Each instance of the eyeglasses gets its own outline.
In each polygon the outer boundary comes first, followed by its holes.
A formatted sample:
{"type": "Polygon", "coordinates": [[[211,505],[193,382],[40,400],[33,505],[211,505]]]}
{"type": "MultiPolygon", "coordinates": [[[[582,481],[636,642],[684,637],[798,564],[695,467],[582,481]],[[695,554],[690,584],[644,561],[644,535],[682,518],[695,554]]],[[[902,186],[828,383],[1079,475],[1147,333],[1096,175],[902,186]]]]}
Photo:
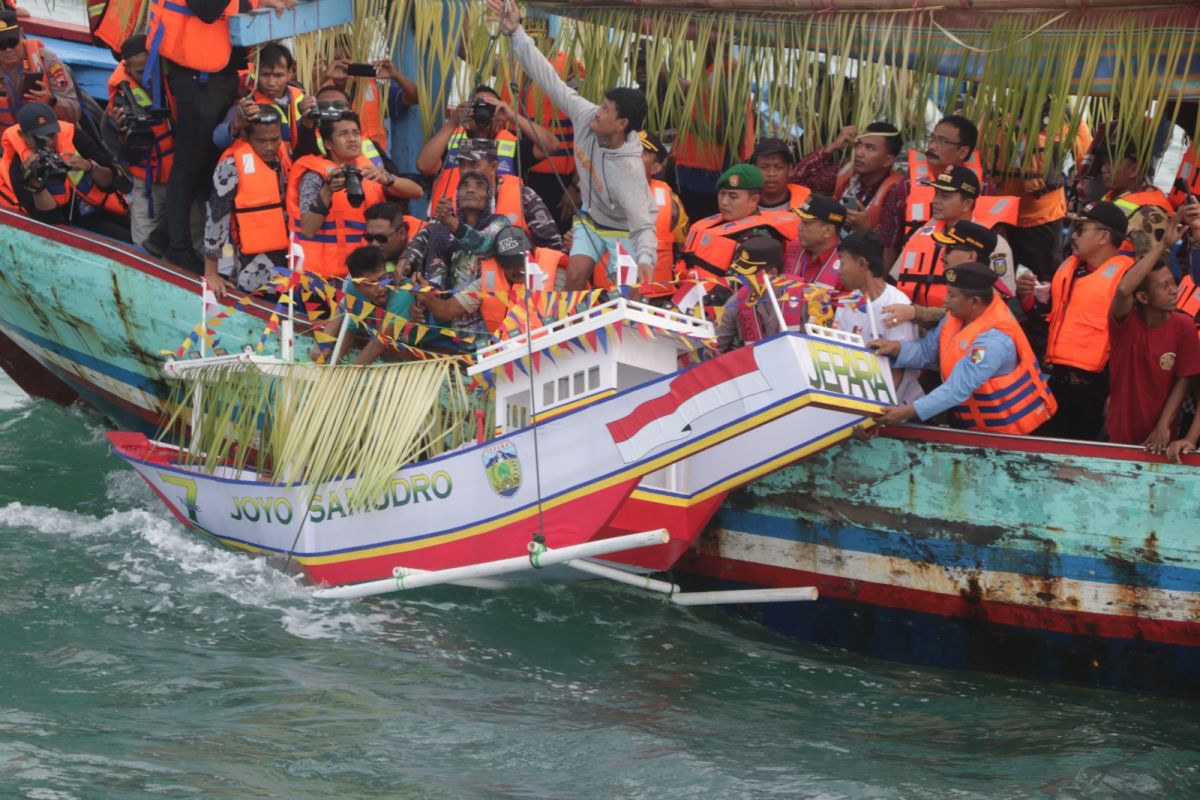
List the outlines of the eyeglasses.
{"type": "Polygon", "coordinates": [[[1100,231],[1104,228],[1096,226],[1088,227],[1081,225],[1076,225],[1072,231],[1072,235],[1077,236],[1081,235],[1084,233],[1094,231],[1100,231]]]}
{"type": "Polygon", "coordinates": [[[368,244],[386,244],[393,235],[399,231],[393,231],[392,233],[386,234],[363,234],[363,240],[368,244]]]}
{"type": "Polygon", "coordinates": [[[962,142],[952,141],[940,135],[935,135],[928,137],[927,143],[939,146],[963,146],[962,142]]]}
{"type": "Polygon", "coordinates": [[[20,44],[20,38],[10,39],[0,41],[0,51],[12,49],[16,47],[20,44]]]}

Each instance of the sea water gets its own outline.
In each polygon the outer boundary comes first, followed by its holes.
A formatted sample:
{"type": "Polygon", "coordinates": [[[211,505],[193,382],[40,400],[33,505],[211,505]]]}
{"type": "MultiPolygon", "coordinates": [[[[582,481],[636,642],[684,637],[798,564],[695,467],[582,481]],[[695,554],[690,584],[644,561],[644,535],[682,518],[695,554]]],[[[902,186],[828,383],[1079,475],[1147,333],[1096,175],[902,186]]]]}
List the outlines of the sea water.
{"type": "Polygon", "coordinates": [[[103,422],[88,412],[27,400],[6,378],[0,383],[0,798],[598,798],[1188,798],[1200,798],[1200,716],[1196,702],[1048,685],[981,674],[913,668],[795,642],[714,609],[680,609],[629,589],[590,582],[529,584],[498,592],[444,586],[401,597],[350,602],[317,600],[308,586],[252,556],[226,550],[183,529],[106,446],[103,422]]]}

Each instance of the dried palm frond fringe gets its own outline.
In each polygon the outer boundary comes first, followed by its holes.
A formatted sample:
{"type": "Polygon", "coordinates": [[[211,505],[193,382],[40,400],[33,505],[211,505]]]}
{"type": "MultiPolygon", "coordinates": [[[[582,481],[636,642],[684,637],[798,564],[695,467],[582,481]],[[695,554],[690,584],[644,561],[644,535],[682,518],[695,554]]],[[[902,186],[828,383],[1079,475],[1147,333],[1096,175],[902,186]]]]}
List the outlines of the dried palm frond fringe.
{"type": "Polygon", "coordinates": [[[400,467],[430,458],[475,439],[478,412],[484,413],[484,430],[491,430],[489,394],[472,392],[456,358],[444,358],[401,364],[324,367],[302,364],[272,366],[269,373],[248,365],[216,365],[199,371],[192,380],[173,382],[170,402],[176,411],[159,433],[159,438],[191,442],[183,459],[211,474],[219,468],[240,471],[252,465],[263,479],[279,484],[305,483],[313,486],[354,475],[355,496],[364,508],[381,495],[400,467]],[[195,430],[189,431],[191,407],[197,407],[195,430]]]}

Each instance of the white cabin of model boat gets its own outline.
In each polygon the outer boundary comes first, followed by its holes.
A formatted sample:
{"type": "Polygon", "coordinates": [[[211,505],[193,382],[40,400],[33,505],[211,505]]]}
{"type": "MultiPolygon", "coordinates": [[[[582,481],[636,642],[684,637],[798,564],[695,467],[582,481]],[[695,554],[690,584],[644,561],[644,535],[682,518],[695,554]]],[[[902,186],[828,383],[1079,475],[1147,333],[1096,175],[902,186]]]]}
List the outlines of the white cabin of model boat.
{"type": "Polygon", "coordinates": [[[678,371],[680,354],[695,349],[715,335],[711,322],[621,297],[480,350],[469,374],[489,373],[496,390],[496,426],[498,435],[513,432],[546,415],[643,384],[658,377],[678,371]],[[592,332],[603,345],[583,345],[592,332]],[[637,330],[643,325],[654,335],[644,336],[637,330]],[[536,370],[532,367],[533,354],[538,354],[536,370]],[[570,342],[566,350],[557,346],[570,342]]]}

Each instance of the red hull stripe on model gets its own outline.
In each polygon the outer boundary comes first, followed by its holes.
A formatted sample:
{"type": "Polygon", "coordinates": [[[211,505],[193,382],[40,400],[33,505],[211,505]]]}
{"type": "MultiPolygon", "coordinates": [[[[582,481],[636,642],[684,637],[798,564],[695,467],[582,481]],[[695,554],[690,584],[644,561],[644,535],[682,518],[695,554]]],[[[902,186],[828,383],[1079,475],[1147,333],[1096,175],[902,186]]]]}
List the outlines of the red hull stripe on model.
{"type": "Polygon", "coordinates": [[[982,618],[989,624],[1050,631],[1057,633],[1127,639],[1142,639],[1168,644],[1195,647],[1200,638],[1200,623],[1078,612],[1051,611],[1013,604],[987,601],[969,596],[954,596],[743,561],[697,554],[689,560],[688,569],[715,578],[762,587],[815,586],[823,600],[851,601],[871,605],[959,618],[982,618]]]}

